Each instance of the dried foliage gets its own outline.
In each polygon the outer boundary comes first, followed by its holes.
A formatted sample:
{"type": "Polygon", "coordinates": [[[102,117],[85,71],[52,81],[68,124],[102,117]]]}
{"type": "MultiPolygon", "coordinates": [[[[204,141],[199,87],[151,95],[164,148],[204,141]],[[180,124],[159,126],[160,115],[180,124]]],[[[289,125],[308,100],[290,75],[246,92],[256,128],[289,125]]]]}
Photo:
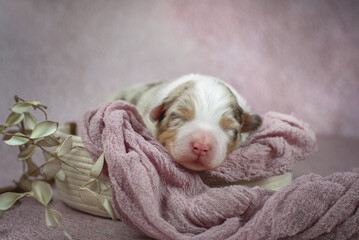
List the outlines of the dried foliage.
{"type": "Polygon", "coordinates": [[[61,224],[61,214],[57,211],[48,207],[48,203],[51,201],[53,192],[50,185],[53,181],[55,176],[59,179],[65,180],[66,176],[62,169],[62,164],[67,164],[59,158],[73,149],[71,135],[62,142],[54,135],[58,129],[58,123],[47,119],[46,111],[47,107],[38,101],[26,101],[15,95],[15,103],[10,109],[11,112],[3,125],[0,125],[0,134],[4,135],[3,140],[7,145],[18,147],[19,151],[17,158],[18,161],[23,163],[24,172],[18,181],[14,181],[14,185],[6,187],[0,189],[0,218],[2,213],[12,207],[15,202],[23,197],[32,197],[38,200],[45,208],[46,226],[62,229],[67,238],[71,239],[71,237],[64,229],[61,224]],[[31,159],[38,148],[42,151],[46,160],[41,166],[37,166],[31,159]],[[40,121],[30,112],[40,110],[43,113],[45,120],[40,121]]]}
{"type": "Polygon", "coordinates": [[[101,180],[100,176],[104,165],[104,154],[101,155],[96,161],[90,172],[90,181],[83,185],[80,189],[80,196],[83,202],[88,204],[105,210],[113,220],[117,219],[114,208],[107,198],[106,198],[101,195],[101,191],[104,189],[109,189],[112,187],[108,181],[101,180]]]}
{"type": "MultiPolygon", "coordinates": [[[[67,165],[75,169],[81,174],[88,175],[60,158],[74,149],[71,135],[62,141],[55,134],[58,129],[58,122],[48,120],[46,111],[47,107],[38,101],[26,101],[15,95],[16,103],[10,107],[10,113],[5,123],[0,126],[0,134],[4,135],[3,140],[7,145],[18,147],[19,153],[16,160],[23,163],[23,173],[18,181],[14,181],[14,185],[0,188],[0,219],[3,212],[11,208],[16,201],[24,197],[32,197],[38,200],[45,208],[45,220],[47,226],[61,229],[67,238],[71,240],[71,237],[65,230],[61,224],[62,215],[57,211],[48,207],[49,202],[51,201],[53,192],[50,184],[54,182],[55,177],[61,181],[66,181],[66,174],[62,169],[62,165],[67,165]],[[42,165],[38,166],[33,162],[32,158],[34,154],[39,148],[42,151],[45,161],[42,165]],[[30,112],[40,110],[43,113],[45,120],[40,121],[30,112]]],[[[113,220],[117,219],[114,209],[110,201],[101,195],[102,190],[112,188],[109,182],[101,179],[101,175],[104,164],[104,155],[102,154],[92,168],[89,175],[90,181],[85,184],[79,189],[80,197],[84,203],[106,210],[113,220]]]]}
{"type": "MultiPolygon", "coordinates": [[[[71,240],[71,236],[65,230],[61,224],[61,213],[48,207],[49,202],[51,201],[53,192],[50,184],[54,182],[55,177],[61,181],[66,181],[66,174],[62,169],[62,165],[67,165],[75,169],[81,174],[88,175],[60,158],[74,149],[71,135],[62,141],[55,134],[58,129],[58,122],[48,120],[46,111],[47,107],[38,101],[26,101],[15,95],[15,103],[10,109],[11,112],[3,125],[0,125],[0,134],[4,135],[3,140],[7,145],[18,147],[19,151],[17,158],[18,161],[23,163],[23,173],[18,181],[14,181],[14,185],[0,188],[0,219],[3,212],[11,208],[16,201],[24,197],[32,197],[38,200],[45,208],[45,218],[47,226],[61,229],[67,238],[71,240]],[[32,158],[35,152],[40,149],[42,151],[45,161],[42,165],[38,166],[33,162],[32,158]],[[40,110],[43,113],[45,120],[40,121],[30,112],[40,110]]],[[[80,197],[84,203],[103,209],[108,212],[112,219],[116,220],[117,218],[113,207],[109,200],[101,195],[102,190],[112,188],[109,182],[101,179],[101,175],[104,164],[104,155],[102,154],[92,168],[89,175],[90,181],[85,184],[79,189],[80,197]]]]}

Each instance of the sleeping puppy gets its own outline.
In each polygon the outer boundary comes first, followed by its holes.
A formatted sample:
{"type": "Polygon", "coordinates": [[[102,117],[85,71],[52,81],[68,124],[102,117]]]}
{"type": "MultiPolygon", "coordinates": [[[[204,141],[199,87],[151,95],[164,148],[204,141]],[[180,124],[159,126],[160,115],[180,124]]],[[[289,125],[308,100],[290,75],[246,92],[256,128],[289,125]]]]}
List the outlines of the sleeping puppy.
{"type": "Polygon", "coordinates": [[[165,146],[176,162],[189,169],[198,171],[215,169],[223,163],[230,152],[239,147],[249,133],[256,130],[261,124],[260,116],[250,113],[245,101],[233,88],[222,81],[212,77],[192,74],[181,77],[176,80],[136,85],[124,90],[113,96],[111,100],[122,99],[135,105],[142,117],[146,125],[159,142],[165,146]]]}

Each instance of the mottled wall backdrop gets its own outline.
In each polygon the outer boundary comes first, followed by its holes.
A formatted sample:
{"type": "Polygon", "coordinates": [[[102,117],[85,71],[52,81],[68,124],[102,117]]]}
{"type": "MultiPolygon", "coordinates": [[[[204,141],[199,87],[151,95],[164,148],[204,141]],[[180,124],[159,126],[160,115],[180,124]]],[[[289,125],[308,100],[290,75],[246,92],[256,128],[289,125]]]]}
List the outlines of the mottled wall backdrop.
{"type": "Polygon", "coordinates": [[[230,83],[245,96],[255,112],[263,113],[271,110],[290,113],[310,123],[313,129],[320,134],[333,134],[359,137],[359,1],[276,1],[215,1],[159,1],[124,1],[22,0],[0,0],[0,74],[1,88],[0,121],[4,122],[15,93],[27,99],[39,99],[48,105],[50,118],[61,123],[77,119],[87,108],[94,106],[114,91],[134,83],[147,82],[171,78],[190,73],[199,73],[217,76],[230,83]]]}

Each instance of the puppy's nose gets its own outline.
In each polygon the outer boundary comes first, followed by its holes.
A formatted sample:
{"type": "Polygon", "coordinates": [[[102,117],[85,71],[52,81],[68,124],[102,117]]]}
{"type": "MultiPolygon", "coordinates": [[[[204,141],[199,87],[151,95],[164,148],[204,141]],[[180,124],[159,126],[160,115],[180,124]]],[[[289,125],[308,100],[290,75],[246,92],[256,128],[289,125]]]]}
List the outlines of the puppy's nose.
{"type": "Polygon", "coordinates": [[[197,155],[201,156],[205,156],[210,149],[210,146],[206,144],[203,144],[198,142],[194,142],[193,145],[193,152],[197,155]]]}

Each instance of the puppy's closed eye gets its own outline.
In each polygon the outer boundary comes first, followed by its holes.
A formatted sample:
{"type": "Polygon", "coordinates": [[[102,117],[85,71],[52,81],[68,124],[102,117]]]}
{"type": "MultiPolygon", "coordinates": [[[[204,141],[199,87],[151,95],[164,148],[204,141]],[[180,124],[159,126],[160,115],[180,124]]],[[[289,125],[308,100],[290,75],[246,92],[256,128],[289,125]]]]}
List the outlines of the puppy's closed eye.
{"type": "Polygon", "coordinates": [[[177,127],[184,123],[186,120],[185,118],[178,113],[174,112],[173,111],[170,115],[168,123],[168,127],[177,127]]]}
{"type": "Polygon", "coordinates": [[[224,129],[226,133],[232,137],[233,137],[237,136],[239,131],[238,130],[237,128],[233,127],[232,128],[228,128],[224,129]]]}
{"type": "Polygon", "coordinates": [[[223,115],[220,121],[220,125],[224,131],[230,138],[234,142],[237,140],[240,128],[240,126],[237,120],[230,116],[229,117],[227,112],[226,114],[223,115]]]}

